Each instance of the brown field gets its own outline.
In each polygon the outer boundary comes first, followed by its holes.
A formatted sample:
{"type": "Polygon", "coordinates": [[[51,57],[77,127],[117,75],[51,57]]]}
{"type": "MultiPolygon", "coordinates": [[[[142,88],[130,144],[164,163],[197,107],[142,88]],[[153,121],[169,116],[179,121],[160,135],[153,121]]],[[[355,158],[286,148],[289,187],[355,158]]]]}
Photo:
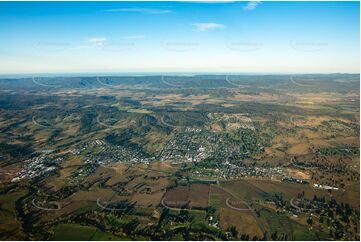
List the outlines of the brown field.
{"type": "Polygon", "coordinates": [[[64,204],[64,206],[59,210],[52,212],[47,212],[41,211],[41,213],[40,222],[54,221],[54,220],[59,218],[62,217],[87,209],[97,209],[98,207],[95,202],[85,201],[75,201],[68,204],[64,204]]]}
{"type": "Polygon", "coordinates": [[[188,204],[188,199],[189,187],[187,186],[178,186],[174,188],[169,190],[165,193],[164,199],[164,203],[169,206],[176,207],[183,206],[187,204],[188,204]]]}
{"type": "Polygon", "coordinates": [[[171,94],[173,95],[165,94],[160,94],[162,95],[157,95],[157,99],[160,99],[160,101],[154,102],[150,101],[146,102],[143,103],[148,104],[150,104],[155,106],[159,106],[168,105],[175,102],[175,100],[185,102],[190,102],[194,105],[200,104],[206,102],[208,98],[212,98],[211,97],[210,95],[193,95],[185,96],[182,94],[171,94]]]}
{"type": "Polygon", "coordinates": [[[313,189],[310,185],[306,185],[295,183],[279,182],[275,181],[263,180],[250,180],[246,182],[248,182],[257,189],[259,189],[266,193],[270,194],[279,193],[283,193],[285,199],[290,199],[294,197],[299,193],[305,192],[305,196],[311,198],[313,197],[314,193],[313,189]]]}
{"type": "Polygon", "coordinates": [[[147,167],[152,170],[157,172],[164,173],[169,173],[175,170],[174,167],[172,167],[169,163],[163,162],[153,162],[147,167]]]}
{"type": "Polygon", "coordinates": [[[295,144],[290,147],[287,152],[289,153],[287,154],[294,155],[301,155],[308,154],[310,152],[309,147],[310,149],[309,143],[297,143],[299,144],[295,144]]]}
{"type": "Polygon", "coordinates": [[[67,184],[67,179],[66,177],[58,176],[51,176],[53,177],[48,177],[44,179],[44,186],[54,192],[57,191],[67,184]]]}
{"type": "Polygon", "coordinates": [[[223,107],[227,107],[226,108],[235,106],[235,104],[226,103],[222,104],[223,107]]]}
{"type": "Polygon", "coordinates": [[[218,131],[222,131],[222,127],[218,124],[212,124],[211,127],[212,130],[218,131]]]}
{"type": "Polygon", "coordinates": [[[264,190],[255,186],[250,182],[253,180],[241,180],[237,181],[231,182],[226,182],[222,183],[222,186],[226,189],[232,192],[234,196],[236,196],[242,199],[247,199],[260,200],[264,199],[264,197],[269,195],[264,191],[264,190]]]}
{"type": "Polygon", "coordinates": [[[112,176],[107,182],[107,185],[111,186],[115,184],[120,182],[124,182],[127,181],[127,175],[130,175],[126,173],[127,169],[130,166],[127,164],[123,164],[121,163],[119,164],[114,165],[111,167],[115,172],[112,176]]]}
{"type": "Polygon", "coordinates": [[[282,193],[285,200],[288,201],[294,197],[298,194],[304,192],[306,197],[309,199],[312,199],[314,195],[328,199],[335,198],[338,203],[349,203],[351,206],[356,208],[359,207],[359,199],[360,193],[358,184],[355,184],[347,186],[346,187],[345,191],[340,190],[329,193],[327,190],[319,189],[315,189],[309,184],[304,184],[284,182],[274,181],[268,180],[250,179],[242,180],[230,182],[225,182],[223,185],[227,190],[232,191],[232,194],[242,199],[263,200],[268,197],[272,194],[278,193],[282,193]]]}
{"type": "Polygon", "coordinates": [[[227,199],[230,199],[229,203],[233,206],[237,208],[247,209],[246,208],[248,207],[238,199],[228,192],[221,188],[216,186],[211,186],[210,193],[211,191],[211,198],[214,202],[215,199],[217,205],[215,206],[222,208],[229,208],[227,204],[226,203],[227,199]]]}
{"type": "Polygon", "coordinates": [[[80,191],[73,194],[67,199],[66,200],[67,202],[80,201],[90,201],[95,202],[99,198],[102,200],[108,200],[112,198],[115,192],[110,189],[98,189],[94,191],[80,191]]]}
{"type": "Polygon", "coordinates": [[[11,182],[11,181],[15,176],[16,178],[17,173],[20,172],[21,169],[17,167],[12,167],[8,166],[6,167],[2,167],[0,170],[0,184],[3,183],[7,183],[11,182]]]}
{"type": "Polygon", "coordinates": [[[261,238],[263,235],[262,231],[258,224],[256,219],[253,214],[249,211],[238,211],[228,208],[221,208],[220,211],[220,227],[223,229],[228,229],[232,226],[235,226],[239,234],[249,234],[251,238],[254,236],[261,238]]]}
{"type": "Polygon", "coordinates": [[[195,208],[206,208],[208,205],[208,201],[210,189],[210,187],[209,185],[201,184],[192,184],[190,187],[189,191],[190,207],[195,208]]]}
{"type": "Polygon", "coordinates": [[[181,207],[187,204],[192,208],[206,208],[208,205],[208,201],[210,189],[209,185],[201,184],[192,184],[189,186],[178,186],[174,188],[167,191],[164,197],[164,203],[169,206],[174,207],[181,207]]]}
{"type": "Polygon", "coordinates": [[[83,164],[83,160],[77,157],[73,157],[71,158],[66,160],[61,163],[61,167],[64,168],[66,168],[76,166],[81,166],[83,164]]]}
{"type": "Polygon", "coordinates": [[[64,182],[64,178],[65,178],[69,177],[72,173],[74,171],[82,165],[83,165],[83,161],[81,158],[77,157],[73,157],[71,158],[66,160],[61,163],[61,168],[59,171],[59,177],[63,180],[61,181],[56,182],[56,186],[60,185],[58,183],[64,182]]]}
{"type": "MultiPolygon", "coordinates": [[[[306,118],[305,116],[303,120],[298,120],[295,122],[294,122],[296,126],[313,126],[311,127],[317,126],[322,124],[322,122],[332,121],[335,120],[335,117],[327,116],[307,116],[306,118]]],[[[338,119],[336,120],[345,121],[345,119],[340,118],[336,118],[338,119]]]]}
{"type": "Polygon", "coordinates": [[[327,141],[323,139],[314,139],[310,140],[310,143],[315,146],[318,147],[325,147],[330,146],[330,143],[327,141]]]}
{"type": "Polygon", "coordinates": [[[109,201],[113,202],[118,201],[122,201],[129,200],[127,201],[131,200],[130,197],[131,196],[126,196],[114,194],[113,195],[109,201]]]}
{"type": "Polygon", "coordinates": [[[359,137],[337,137],[332,140],[332,143],[339,144],[348,144],[356,146],[360,146],[360,141],[359,137]]]}
{"type": "Polygon", "coordinates": [[[144,189],[148,188],[147,192],[155,193],[156,192],[165,191],[166,187],[169,185],[170,181],[168,177],[161,177],[154,175],[147,174],[145,175],[138,176],[131,180],[126,183],[128,184],[124,187],[127,189],[138,193],[144,193],[144,189]]]}
{"type": "MultiPolygon", "coordinates": [[[[296,144],[300,142],[296,137],[292,136],[286,136],[288,137],[284,137],[284,139],[287,143],[288,144],[296,144]]],[[[279,140],[281,139],[280,137],[279,140]]]]}
{"type": "Polygon", "coordinates": [[[141,194],[137,193],[132,196],[131,200],[132,202],[136,202],[136,205],[143,206],[154,206],[154,207],[159,205],[164,194],[164,192],[155,192],[157,193],[147,194],[141,194]]]}
{"type": "Polygon", "coordinates": [[[307,180],[311,178],[311,176],[310,172],[302,170],[292,168],[288,168],[287,171],[288,175],[294,178],[307,180]]]}
{"type": "Polygon", "coordinates": [[[232,208],[242,209],[246,209],[247,207],[244,202],[234,197],[229,197],[225,200],[229,202],[226,204],[229,208],[234,209],[232,208]]]}
{"type": "Polygon", "coordinates": [[[265,153],[272,158],[274,157],[279,158],[283,158],[285,156],[285,152],[278,150],[273,147],[268,147],[266,148],[265,149],[265,153]]]}
{"type": "Polygon", "coordinates": [[[320,134],[317,133],[317,132],[309,130],[310,129],[305,129],[300,132],[308,138],[311,139],[316,139],[320,138],[320,134]]]}
{"type": "Polygon", "coordinates": [[[104,180],[105,179],[109,177],[111,177],[115,175],[115,171],[113,169],[106,167],[99,166],[96,171],[87,177],[86,176],[85,182],[89,183],[93,183],[96,181],[104,180]]]}
{"type": "Polygon", "coordinates": [[[263,101],[267,102],[274,101],[282,101],[282,99],[286,99],[278,95],[274,95],[267,93],[262,93],[262,92],[257,95],[252,95],[244,94],[238,91],[235,91],[234,94],[234,98],[233,96],[232,100],[241,101],[263,101]]]}
{"type": "Polygon", "coordinates": [[[343,192],[332,192],[332,196],[338,201],[346,203],[348,203],[353,207],[359,209],[360,205],[360,187],[359,183],[352,183],[354,184],[346,185],[345,190],[347,191],[343,192]]]}
{"type": "Polygon", "coordinates": [[[141,206],[158,206],[165,192],[166,187],[168,186],[170,182],[169,177],[165,175],[165,171],[171,170],[173,168],[167,164],[155,163],[151,166],[143,165],[116,164],[111,167],[100,167],[91,175],[86,178],[84,181],[92,185],[88,191],[83,191],[73,194],[70,198],[71,201],[91,201],[95,202],[98,198],[109,200],[109,199],[116,200],[129,200],[141,206]],[[124,188],[129,195],[122,194],[110,189],[110,187],[123,182],[125,183],[124,188]],[[108,188],[104,189],[99,187],[100,182],[108,180],[105,184],[108,188]]]}
{"type": "Polygon", "coordinates": [[[217,208],[220,224],[221,229],[228,229],[232,226],[236,227],[239,234],[248,234],[252,237],[256,235],[258,237],[262,237],[263,234],[261,229],[258,224],[257,220],[254,215],[253,211],[240,211],[230,208],[226,202],[229,198],[229,204],[237,208],[246,209],[247,207],[243,202],[232,195],[228,192],[221,188],[217,186],[212,185],[210,189],[211,194],[210,199],[211,206],[217,208]]]}

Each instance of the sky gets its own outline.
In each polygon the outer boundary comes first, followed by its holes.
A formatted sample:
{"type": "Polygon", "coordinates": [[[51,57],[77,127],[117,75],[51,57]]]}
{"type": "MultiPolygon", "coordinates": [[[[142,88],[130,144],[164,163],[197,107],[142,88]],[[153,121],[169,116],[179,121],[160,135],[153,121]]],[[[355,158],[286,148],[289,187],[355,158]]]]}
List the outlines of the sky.
{"type": "Polygon", "coordinates": [[[228,2],[220,3],[178,2],[0,2],[0,74],[42,73],[55,73],[158,72],[193,72],[252,73],[359,73],[360,59],[360,9],[359,2],[228,2]]]}

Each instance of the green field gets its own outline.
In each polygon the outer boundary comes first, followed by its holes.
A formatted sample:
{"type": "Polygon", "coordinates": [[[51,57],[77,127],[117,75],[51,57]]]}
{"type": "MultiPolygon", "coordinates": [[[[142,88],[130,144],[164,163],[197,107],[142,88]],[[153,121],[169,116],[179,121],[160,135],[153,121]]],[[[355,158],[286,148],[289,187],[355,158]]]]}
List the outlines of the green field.
{"type": "Polygon", "coordinates": [[[123,241],[131,240],[130,238],[125,236],[123,237],[116,236],[111,233],[101,232],[103,231],[97,230],[93,237],[92,236],[91,240],[96,241],[106,241],[110,240],[115,241],[120,241],[125,240],[123,241]]]}
{"type": "Polygon", "coordinates": [[[69,241],[76,240],[80,240],[82,241],[87,240],[91,240],[94,235],[96,234],[97,230],[95,227],[76,225],[78,224],[60,224],[55,228],[55,233],[53,237],[53,240],[59,241],[60,240],[69,241]]]}
{"type": "Polygon", "coordinates": [[[87,240],[98,241],[106,241],[110,240],[114,241],[131,240],[130,238],[125,236],[123,237],[118,236],[114,235],[111,233],[103,232],[96,228],[97,227],[88,226],[84,226],[76,224],[60,224],[55,228],[55,233],[52,239],[52,240],[59,241],[83,241],[87,240]]]}
{"type": "Polygon", "coordinates": [[[26,195],[27,191],[23,190],[20,190],[13,192],[0,196],[0,232],[1,230],[0,236],[0,240],[24,239],[26,238],[24,233],[20,222],[16,216],[17,214],[15,204],[16,200],[20,198],[25,195],[26,195]]]}
{"type": "Polygon", "coordinates": [[[308,229],[308,227],[295,222],[288,217],[284,215],[279,215],[271,210],[265,209],[260,209],[260,218],[265,221],[268,225],[271,233],[277,232],[278,235],[287,234],[288,241],[289,240],[324,240],[328,239],[327,234],[317,231],[308,229]]]}

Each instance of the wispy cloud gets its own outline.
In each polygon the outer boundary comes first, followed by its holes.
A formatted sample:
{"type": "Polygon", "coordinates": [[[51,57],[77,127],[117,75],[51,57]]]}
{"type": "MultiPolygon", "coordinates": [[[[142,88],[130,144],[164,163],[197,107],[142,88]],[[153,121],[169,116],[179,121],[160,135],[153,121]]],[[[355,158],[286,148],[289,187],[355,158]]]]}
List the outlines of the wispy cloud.
{"type": "Polygon", "coordinates": [[[89,38],[88,41],[90,44],[97,46],[104,46],[104,45],[106,42],[107,41],[106,38],[100,38],[94,37],[96,38],[89,38]]]}
{"type": "Polygon", "coordinates": [[[246,6],[245,5],[244,10],[253,10],[259,6],[259,5],[263,3],[260,1],[251,1],[249,2],[248,2],[246,6]]]}
{"type": "Polygon", "coordinates": [[[222,29],[226,28],[226,26],[222,24],[216,23],[193,23],[192,25],[194,26],[196,31],[201,32],[202,32],[210,30],[218,29],[222,29]]]}
{"type": "Polygon", "coordinates": [[[108,12],[135,12],[149,14],[166,14],[174,12],[172,10],[164,9],[145,8],[118,8],[116,9],[107,9],[103,11],[108,12]]]}
{"type": "Polygon", "coordinates": [[[143,39],[147,37],[147,35],[130,35],[132,36],[128,36],[125,38],[130,39],[143,39]]]}

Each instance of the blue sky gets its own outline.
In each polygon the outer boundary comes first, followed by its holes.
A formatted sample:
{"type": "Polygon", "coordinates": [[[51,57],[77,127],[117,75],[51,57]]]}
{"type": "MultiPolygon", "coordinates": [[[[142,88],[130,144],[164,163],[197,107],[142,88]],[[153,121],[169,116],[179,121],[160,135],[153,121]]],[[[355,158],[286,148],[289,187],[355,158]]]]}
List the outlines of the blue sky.
{"type": "Polygon", "coordinates": [[[359,72],[360,58],[360,49],[359,2],[238,2],[216,3],[178,2],[0,2],[0,73],[47,73],[78,72],[213,72],[312,73],[359,72]]]}

